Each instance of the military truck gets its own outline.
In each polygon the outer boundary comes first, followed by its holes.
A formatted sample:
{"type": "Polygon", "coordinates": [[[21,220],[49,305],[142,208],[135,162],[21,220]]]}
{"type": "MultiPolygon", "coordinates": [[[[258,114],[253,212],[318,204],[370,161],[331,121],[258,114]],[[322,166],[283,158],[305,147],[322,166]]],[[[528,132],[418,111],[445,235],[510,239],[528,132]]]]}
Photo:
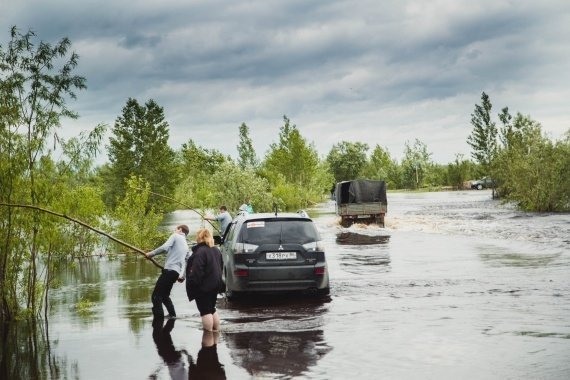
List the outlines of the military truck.
{"type": "Polygon", "coordinates": [[[374,223],[385,228],[385,216],[387,209],[386,185],[385,181],[361,179],[358,180],[344,181],[337,183],[335,189],[336,212],[341,218],[341,226],[348,227],[355,223],[370,224],[374,223]]]}

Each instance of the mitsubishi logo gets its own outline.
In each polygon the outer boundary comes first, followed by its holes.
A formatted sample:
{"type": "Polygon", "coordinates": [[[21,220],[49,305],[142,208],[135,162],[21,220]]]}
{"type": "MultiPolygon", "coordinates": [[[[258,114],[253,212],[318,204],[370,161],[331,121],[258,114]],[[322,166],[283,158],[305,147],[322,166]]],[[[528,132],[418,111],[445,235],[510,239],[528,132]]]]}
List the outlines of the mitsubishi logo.
{"type": "Polygon", "coordinates": [[[284,250],[283,246],[281,244],[278,249],[279,250],[284,250]]]}

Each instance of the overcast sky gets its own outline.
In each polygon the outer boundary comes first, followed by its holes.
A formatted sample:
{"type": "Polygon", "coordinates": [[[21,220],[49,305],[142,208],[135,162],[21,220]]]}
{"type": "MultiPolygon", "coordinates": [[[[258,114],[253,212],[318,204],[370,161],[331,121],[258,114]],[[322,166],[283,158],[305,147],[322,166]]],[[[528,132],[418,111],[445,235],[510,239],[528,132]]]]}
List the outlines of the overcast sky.
{"type": "Polygon", "coordinates": [[[285,114],[308,141],[313,143],[322,157],[342,140],[367,142],[372,150],[376,144],[388,149],[393,158],[401,159],[406,141],[412,145],[416,138],[425,143],[435,162],[450,163],[458,153],[471,157],[466,140],[471,131],[470,116],[483,91],[489,94],[496,115],[504,106],[538,120],[551,139],[559,139],[570,126],[570,0],[486,0],[482,1],[440,0],[348,0],[344,1],[280,0],[225,1],[215,0],[96,0],[2,0],[0,4],[0,43],[5,47],[12,24],[25,32],[32,28],[41,40],[54,43],[66,35],[81,58],[76,73],[86,77],[88,88],[67,104],[81,115],[79,121],[64,121],[64,133],[72,137],[102,122],[112,126],[130,96],[143,103],[152,98],[163,108],[170,127],[170,144],[175,150],[191,138],[200,146],[237,157],[238,126],[245,121],[259,158],[263,158],[271,142],[276,142],[285,114]]]}

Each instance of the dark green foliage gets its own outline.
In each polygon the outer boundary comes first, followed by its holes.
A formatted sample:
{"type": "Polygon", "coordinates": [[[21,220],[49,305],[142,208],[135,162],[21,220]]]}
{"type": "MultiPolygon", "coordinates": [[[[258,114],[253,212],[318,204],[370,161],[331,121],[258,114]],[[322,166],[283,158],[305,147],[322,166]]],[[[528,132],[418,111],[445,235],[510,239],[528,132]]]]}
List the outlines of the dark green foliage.
{"type": "Polygon", "coordinates": [[[150,185],[140,177],[130,176],[126,182],[127,186],[125,196],[119,202],[113,213],[113,219],[116,223],[114,230],[114,235],[121,240],[126,241],[137,247],[147,251],[153,249],[159,242],[165,238],[164,234],[160,232],[159,225],[163,218],[161,213],[156,212],[151,203],[150,185]]]}
{"type": "MultiPolygon", "coordinates": [[[[335,183],[342,181],[357,179],[361,177],[361,173],[367,163],[367,154],[369,147],[367,144],[359,142],[353,142],[343,141],[333,146],[326,159],[331,171],[333,174],[335,183]]],[[[382,159],[382,157],[377,157],[378,159],[382,159]]]]}
{"type": "Polygon", "coordinates": [[[315,147],[304,139],[295,125],[291,125],[289,119],[284,115],[284,125],[280,128],[279,143],[272,143],[260,170],[261,175],[268,180],[271,187],[273,196],[289,209],[303,208],[321,199],[323,194],[329,191],[333,180],[328,172],[329,168],[321,164],[315,147]]]}
{"type": "MultiPolygon", "coordinates": [[[[104,172],[106,185],[105,202],[114,207],[119,199],[125,196],[126,188],[125,180],[131,176],[137,176],[141,177],[150,184],[151,191],[162,194],[171,194],[175,188],[178,176],[175,154],[168,144],[169,133],[168,124],[165,120],[164,111],[154,100],[147,101],[143,107],[134,99],[130,98],[117,119],[112,130],[113,134],[108,147],[109,170],[104,172]]],[[[154,198],[150,204],[162,208],[166,207],[164,199],[154,198]]]]}
{"type": "Polygon", "coordinates": [[[258,164],[258,160],[254,149],[252,141],[249,135],[249,130],[248,126],[244,123],[242,123],[239,128],[239,143],[237,147],[238,155],[238,166],[242,169],[252,169],[256,168],[258,164]]]}
{"type": "MultiPolygon", "coordinates": [[[[78,63],[78,55],[69,51],[71,44],[68,38],[64,38],[54,45],[41,41],[36,44],[34,32],[22,34],[14,26],[10,33],[11,39],[5,48],[0,48],[0,203],[23,204],[35,207],[55,208],[64,213],[87,214],[96,219],[101,210],[96,190],[86,185],[94,155],[102,133],[99,127],[91,135],[65,142],[58,137],[56,132],[62,119],[78,117],[67,106],[67,100],[75,98],[75,91],[85,89],[85,78],[73,73],[78,63]],[[58,142],[63,151],[64,159],[58,163],[53,162],[48,141],[58,142]]],[[[26,316],[37,316],[47,301],[47,292],[52,285],[52,274],[63,255],[77,254],[77,250],[69,249],[69,239],[77,239],[79,248],[93,247],[93,240],[87,234],[80,234],[68,225],[38,212],[1,206],[0,211],[0,308],[0,321],[26,316]]]]}
{"type": "Polygon", "coordinates": [[[496,124],[492,121],[491,116],[492,105],[487,94],[483,91],[481,98],[481,105],[476,104],[474,112],[471,116],[471,123],[473,127],[472,133],[467,139],[468,144],[472,147],[472,156],[482,167],[484,175],[490,175],[491,164],[497,152],[497,131],[496,124]]]}
{"type": "Polygon", "coordinates": [[[427,149],[427,145],[418,139],[416,139],[413,146],[410,146],[409,142],[405,142],[404,156],[401,163],[403,175],[404,187],[411,189],[417,189],[422,187],[425,185],[435,185],[432,183],[427,183],[425,179],[430,179],[432,171],[433,164],[430,157],[431,155],[427,149]]]}
{"type": "Polygon", "coordinates": [[[502,118],[503,124],[500,135],[502,146],[493,164],[495,176],[499,184],[499,190],[504,199],[514,202],[522,209],[532,211],[565,211],[570,210],[570,144],[568,139],[554,143],[542,134],[541,124],[519,113],[514,117],[502,118]]]}
{"type": "Polygon", "coordinates": [[[316,170],[319,162],[318,155],[315,148],[304,139],[295,125],[291,125],[288,118],[284,115],[284,124],[280,129],[279,138],[279,142],[271,144],[265,159],[264,164],[267,173],[271,173],[271,175],[282,175],[288,183],[299,184],[307,183],[316,170]]]}
{"type": "Polygon", "coordinates": [[[488,96],[483,92],[482,105],[476,105],[472,119],[473,131],[467,140],[473,149],[473,155],[480,164],[483,174],[490,174],[497,184],[497,191],[504,201],[511,201],[524,210],[533,211],[565,211],[570,210],[569,156],[568,139],[555,143],[542,134],[542,126],[536,121],[519,113],[513,118],[506,106],[498,116],[502,124],[499,131],[491,118],[491,103],[488,96]]]}
{"type": "Polygon", "coordinates": [[[447,165],[447,174],[448,184],[452,186],[457,189],[461,189],[467,186],[466,181],[472,179],[475,174],[474,168],[474,164],[470,161],[463,158],[463,155],[457,154],[454,162],[447,165]]]}
{"type": "Polygon", "coordinates": [[[189,205],[195,208],[217,208],[220,204],[216,195],[218,191],[223,191],[223,188],[218,189],[218,186],[212,182],[212,176],[216,174],[225,163],[233,163],[230,157],[224,155],[216,150],[209,150],[196,145],[192,139],[184,144],[178,154],[180,158],[182,178],[176,188],[174,197],[184,204],[189,205]]]}

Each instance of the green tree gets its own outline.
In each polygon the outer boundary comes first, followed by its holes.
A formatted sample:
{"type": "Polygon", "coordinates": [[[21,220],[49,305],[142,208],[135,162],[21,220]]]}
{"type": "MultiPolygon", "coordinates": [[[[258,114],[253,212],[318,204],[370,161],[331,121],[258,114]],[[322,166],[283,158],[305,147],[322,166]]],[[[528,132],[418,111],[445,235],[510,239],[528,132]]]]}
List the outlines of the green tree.
{"type": "Polygon", "coordinates": [[[403,175],[403,185],[407,188],[419,188],[423,186],[425,179],[429,177],[432,166],[431,155],[427,149],[427,145],[418,139],[416,139],[413,146],[410,146],[409,142],[405,142],[404,156],[401,164],[403,175]]]}
{"type": "Polygon", "coordinates": [[[283,202],[286,208],[306,207],[313,202],[320,200],[323,194],[330,190],[330,177],[327,184],[322,181],[328,176],[320,171],[324,168],[321,164],[316,150],[313,144],[309,144],[301,135],[296,126],[290,124],[290,120],[284,115],[284,125],[280,128],[279,143],[272,143],[259,172],[263,177],[267,178],[272,188],[272,194],[283,202]],[[278,196],[284,194],[277,190],[284,187],[299,194],[298,202],[288,203],[278,196]]]}
{"type": "Polygon", "coordinates": [[[569,153],[568,139],[554,143],[543,135],[540,123],[519,113],[513,118],[508,114],[508,110],[504,109],[501,118],[503,125],[500,131],[500,138],[502,145],[498,152],[494,165],[494,170],[499,186],[500,193],[505,200],[514,202],[522,209],[532,211],[565,211],[570,209],[570,197],[569,193],[570,185],[569,153]]]}
{"type": "Polygon", "coordinates": [[[113,215],[117,225],[114,232],[118,238],[144,250],[150,250],[159,242],[164,238],[164,234],[160,232],[159,225],[162,220],[162,214],[156,212],[151,202],[150,184],[141,177],[132,176],[127,179],[127,189],[125,195],[119,202],[115,210],[113,215]]]}
{"type": "Polygon", "coordinates": [[[472,149],[472,156],[480,165],[483,171],[482,175],[492,176],[491,169],[493,161],[497,153],[497,130],[496,123],[492,121],[491,115],[492,105],[487,94],[483,91],[481,98],[481,105],[476,104],[474,112],[471,115],[471,122],[473,129],[467,140],[472,149]]]}
{"type": "Polygon", "coordinates": [[[464,156],[460,154],[456,154],[454,162],[447,165],[447,177],[450,185],[454,186],[456,189],[460,189],[464,188],[464,183],[470,179],[472,175],[473,171],[473,164],[471,161],[464,159],[464,156]]]}
{"type": "Polygon", "coordinates": [[[199,208],[218,207],[216,193],[217,195],[219,185],[212,183],[211,178],[217,172],[227,163],[233,163],[230,157],[225,155],[214,149],[210,150],[196,145],[194,141],[190,139],[188,142],[183,144],[178,154],[180,158],[181,165],[182,179],[176,188],[175,194],[175,198],[184,204],[199,208]]]}
{"type": "Polygon", "coordinates": [[[401,187],[401,175],[399,170],[399,166],[396,160],[392,159],[390,154],[387,148],[383,148],[378,145],[376,145],[372,152],[368,161],[362,170],[362,176],[369,179],[382,180],[386,182],[388,188],[396,189],[401,187]]]}
{"type": "Polygon", "coordinates": [[[236,212],[245,199],[250,200],[256,212],[267,212],[271,211],[274,200],[271,194],[268,181],[266,179],[259,176],[251,169],[243,169],[229,161],[222,164],[210,177],[209,186],[213,191],[212,203],[206,206],[213,208],[217,207],[222,204],[227,206],[229,210],[236,212]]]}
{"type": "Polygon", "coordinates": [[[448,186],[449,184],[448,176],[447,165],[437,164],[439,163],[430,162],[428,165],[428,170],[426,171],[426,175],[424,179],[424,184],[431,188],[440,188],[444,186],[448,186]]]}
{"type": "MultiPolygon", "coordinates": [[[[177,164],[175,160],[175,152],[168,146],[169,126],[165,118],[163,109],[152,99],[146,102],[144,106],[140,105],[135,99],[129,98],[121,114],[116,120],[112,130],[113,134],[108,147],[108,156],[110,163],[108,171],[104,171],[106,185],[105,202],[114,208],[119,199],[124,197],[126,190],[125,179],[131,176],[139,176],[149,183],[152,191],[161,194],[170,194],[175,188],[178,178],[177,164]]],[[[164,208],[167,203],[163,198],[152,198],[149,204],[164,208]]]]}
{"type": "Polygon", "coordinates": [[[258,160],[254,149],[252,141],[249,135],[249,130],[248,126],[244,123],[242,123],[239,128],[239,143],[237,147],[238,153],[238,164],[241,169],[251,169],[256,168],[258,164],[258,160]]]}
{"type": "MultiPolygon", "coordinates": [[[[34,32],[21,33],[16,27],[11,27],[11,38],[6,47],[0,46],[0,169],[1,173],[0,201],[4,203],[23,203],[37,207],[46,205],[54,194],[53,177],[56,173],[47,143],[52,140],[57,141],[57,131],[63,118],[76,118],[77,114],[67,107],[67,100],[76,98],[75,91],[85,88],[85,78],[74,73],[78,63],[78,54],[69,51],[71,44],[68,38],[64,38],[54,45],[41,41],[36,45],[34,32]]],[[[42,296],[46,282],[40,267],[51,242],[49,237],[55,228],[48,218],[36,212],[29,212],[3,207],[0,211],[0,305],[0,320],[9,320],[17,317],[23,304],[31,315],[36,315],[41,310],[44,300],[42,296]]]]}
{"type": "Polygon", "coordinates": [[[264,164],[269,172],[283,175],[287,182],[301,184],[307,183],[309,178],[314,172],[318,165],[318,155],[313,145],[308,143],[301,135],[295,124],[291,125],[288,118],[284,115],[284,125],[280,128],[279,139],[279,143],[272,143],[266,156],[264,164]]]}
{"type": "Polygon", "coordinates": [[[361,173],[367,163],[367,154],[369,147],[367,144],[359,142],[351,142],[343,141],[333,146],[326,159],[336,182],[356,179],[360,178],[361,173]]]}

